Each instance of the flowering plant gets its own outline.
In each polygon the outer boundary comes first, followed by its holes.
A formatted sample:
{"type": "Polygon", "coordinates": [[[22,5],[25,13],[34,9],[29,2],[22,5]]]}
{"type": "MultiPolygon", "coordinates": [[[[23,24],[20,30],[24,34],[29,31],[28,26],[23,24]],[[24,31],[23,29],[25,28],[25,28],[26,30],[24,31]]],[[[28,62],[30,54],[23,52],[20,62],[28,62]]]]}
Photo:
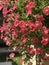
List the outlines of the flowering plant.
{"type": "MultiPolygon", "coordinates": [[[[49,16],[49,3],[47,6],[44,2],[44,6],[42,1],[41,0],[42,4],[41,7],[42,5],[41,9],[40,6],[36,6],[40,4],[40,1],[37,0],[37,3],[35,0],[31,1],[33,0],[16,0],[12,1],[8,0],[0,0],[0,10],[1,14],[0,17],[1,15],[0,20],[0,24],[1,22],[0,27],[0,31],[1,35],[0,33],[0,39],[3,39],[7,46],[12,47],[12,48],[14,51],[18,51],[21,55],[25,54],[26,56],[24,60],[26,61],[27,60],[31,57],[35,55],[35,53],[41,55],[41,58],[44,59],[44,60],[49,58],[48,52],[49,50],[49,26],[47,24],[48,21],[46,21],[46,17],[47,19],[49,16]],[[37,4],[38,1],[39,4],[37,4]]],[[[13,53],[8,56],[11,58],[13,58],[15,54],[14,55],[13,53]]]]}

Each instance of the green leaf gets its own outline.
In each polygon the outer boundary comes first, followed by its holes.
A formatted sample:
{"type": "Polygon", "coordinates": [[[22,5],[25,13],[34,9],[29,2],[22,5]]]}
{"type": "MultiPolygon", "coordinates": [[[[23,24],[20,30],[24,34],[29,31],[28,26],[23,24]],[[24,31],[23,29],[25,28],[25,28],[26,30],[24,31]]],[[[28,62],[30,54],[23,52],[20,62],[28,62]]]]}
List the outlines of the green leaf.
{"type": "Polygon", "coordinates": [[[15,57],[11,60],[14,62],[18,65],[22,65],[20,63],[21,57],[15,57]]]}

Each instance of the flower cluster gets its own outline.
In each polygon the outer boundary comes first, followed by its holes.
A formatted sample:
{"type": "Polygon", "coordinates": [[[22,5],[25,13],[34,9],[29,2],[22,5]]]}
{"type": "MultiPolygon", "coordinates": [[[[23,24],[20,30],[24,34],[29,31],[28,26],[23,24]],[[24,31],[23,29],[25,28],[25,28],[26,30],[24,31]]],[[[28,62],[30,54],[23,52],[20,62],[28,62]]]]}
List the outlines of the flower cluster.
{"type": "MultiPolygon", "coordinates": [[[[32,11],[34,11],[33,8],[35,8],[35,2],[33,1],[28,1],[30,2],[26,1],[23,0],[22,4],[20,4],[19,0],[10,1],[8,0],[0,0],[0,8],[1,16],[3,17],[0,17],[0,21],[2,18],[2,25],[0,25],[0,30],[1,36],[0,34],[0,39],[2,39],[6,42],[6,46],[7,44],[10,48],[10,45],[14,51],[18,51],[20,53],[24,52],[25,55],[26,53],[26,57],[29,56],[30,56],[30,57],[35,55],[35,52],[37,54],[41,54],[43,59],[45,59],[49,58],[49,57],[47,57],[46,53],[47,53],[46,49],[48,48],[49,42],[49,28],[47,28],[44,24],[45,19],[44,16],[49,16],[49,6],[45,6],[42,10],[41,12],[43,13],[34,14],[32,11]],[[24,2],[24,6],[22,5],[24,2]],[[35,49],[33,47],[34,45],[35,49]],[[18,7],[21,6],[20,8],[18,7]],[[25,17],[26,15],[26,19],[25,17]],[[36,52],[35,50],[36,48],[36,52]],[[33,19],[30,19],[31,18],[33,19]]],[[[13,58],[14,56],[13,52],[12,54],[9,55],[10,58],[13,58]]]]}

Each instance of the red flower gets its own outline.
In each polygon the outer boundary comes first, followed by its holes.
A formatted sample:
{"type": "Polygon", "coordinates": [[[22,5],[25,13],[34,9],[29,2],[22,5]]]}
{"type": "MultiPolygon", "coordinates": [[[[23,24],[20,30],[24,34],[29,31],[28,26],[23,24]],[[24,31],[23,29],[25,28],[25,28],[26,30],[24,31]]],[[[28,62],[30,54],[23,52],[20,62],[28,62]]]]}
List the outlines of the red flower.
{"type": "Polygon", "coordinates": [[[41,45],[47,45],[48,43],[48,38],[46,37],[47,38],[42,37],[41,43],[43,44],[41,45]]]}
{"type": "Polygon", "coordinates": [[[44,7],[43,11],[44,15],[49,15],[49,6],[45,6],[47,7],[44,7]]]}
{"type": "Polygon", "coordinates": [[[43,53],[42,52],[42,49],[40,47],[36,49],[36,53],[39,54],[43,53]]]}

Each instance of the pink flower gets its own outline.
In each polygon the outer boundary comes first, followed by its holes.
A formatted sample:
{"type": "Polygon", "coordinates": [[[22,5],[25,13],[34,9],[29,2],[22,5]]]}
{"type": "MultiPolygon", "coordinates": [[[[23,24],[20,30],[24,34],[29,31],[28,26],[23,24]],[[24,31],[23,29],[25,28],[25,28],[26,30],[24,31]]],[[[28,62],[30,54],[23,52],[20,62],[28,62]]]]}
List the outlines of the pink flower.
{"type": "Polygon", "coordinates": [[[16,55],[13,53],[12,53],[8,56],[11,58],[12,58],[16,55]]]}
{"type": "Polygon", "coordinates": [[[24,28],[26,28],[26,22],[22,20],[21,19],[19,26],[19,27],[23,29],[24,28]]]}
{"type": "Polygon", "coordinates": [[[35,17],[37,21],[41,21],[41,23],[44,19],[42,15],[38,14],[36,15],[35,16],[35,17]]]}
{"type": "Polygon", "coordinates": [[[49,6],[45,6],[43,10],[44,15],[49,15],[49,6]]]}
{"type": "Polygon", "coordinates": [[[8,12],[7,8],[3,8],[3,9],[2,13],[4,17],[5,17],[8,12]]]}
{"type": "Polygon", "coordinates": [[[20,33],[22,34],[26,34],[27,33],[27,29],[25,28],[20,28],[20,33]]]}
{"type": "Polygon", "coordinates": [[[48,38],[46,37],[47,38],[43,37],[42,38],[41,43],[43,44],[41,45],[45,45],[44,46],[48,44],[48,38]]]}
{"type": "Polygon", "coordinates": [[[35,23],[31,20],[28,21],[28,25],[29,27],[31,32],[34,32],[36,28],[35,27],[35,23]]]}
{"type": "Polygon", "coordinates": [[[26,9],[27,16],[31,14],[32,13],[31,10],[26,9]]]}
{"type": "Polygon", "coordinates": [[[42,49],[40,47],[36,49],[36,53],[39,54],[43,53],[42,52],[42,49]]]}
{"type": "Polygon", "coordinates": [[[26,43],[27,42],[27,38],[24,36],[22,36],[21,39],[23,43],[26,43]]]}
{"type": "Polygon", "coordinates": [[[41,29],[42,27],[42,23],[40,21],[36,21],[35,24],[36,29],[41,29]]]}
{"type": "Polygon", "coordinates": [[[10,39],[8,37],[4,37],[3,41],[4,40],[6,42],[10,39]]]}
{"type": "Polygon", "coordinates": [[[6,37],[3,39],[5,41],[7,46],[10,46],[10,38],[6,37]]]}
{"type": "Polygon", "coordinates": [[[17,33],[17,32],[18,31],[14,30],[10,32],[14,35],[18,34],[17,33]]]}
{"type": "Polygon", "coordinates": [[[28,47],[28,52],[30,55],[34,55],[35,54],[35,50],[32,48],[28,47]]]}
{"type": "Polygon", "coordinates": [[[13,21],[15,22],[13,23],[16,28],[20,23],[20,21],[19,20],[15,20],[17,21],[13,21]]]}
{"type": "Polygon", "coordinates": [[[30,13],[31,15],[31,10],[34,6],[35,3],[34,2],[30,2],[26,5],[25,10],[26,8],[27,17],[30,13]]]}
{"type": "Polygon", "coordinates": [[[43,36],[44,34],[47,35],[49,31],[47,27],[46,29],[46,26],[43,26],[42,29],[43,36]]]}
{"type": "Polygon", "coordinates": [[[19,25],[20,31],[22,34],[26,34],[27,33],[26,22],[22,20],[20,21],[21,23],[19,25]]]}
{"type": "Polygon", "coordinates": [[[29,2],[26,6],[25,8],[28,9],[30,9],[34,7],[35,2],[29,2]]]}
{"type": "Polygon", "coordinates": [[[7,41],[6,44],[8,46],[10,46],[11,45],[9,41],[7,41]]]}
{"type": "Polygon", "coordinates": [[[16,9],[16,5],[15,3],[12,9],[15,10],[16,9]]]}
{"type": "Polygon", "coordinates": [[[48,58],[48,56],[46,54],[44,57],[43,55],[43,60],[47,60],[48,58]]]}
{"type": "Polygon", "coordinates": [[[13,28],[11,28],[10,31],[12,35],[12,38],[13,40],[18,39],[17,30],[16,30],[13,28]]]}

